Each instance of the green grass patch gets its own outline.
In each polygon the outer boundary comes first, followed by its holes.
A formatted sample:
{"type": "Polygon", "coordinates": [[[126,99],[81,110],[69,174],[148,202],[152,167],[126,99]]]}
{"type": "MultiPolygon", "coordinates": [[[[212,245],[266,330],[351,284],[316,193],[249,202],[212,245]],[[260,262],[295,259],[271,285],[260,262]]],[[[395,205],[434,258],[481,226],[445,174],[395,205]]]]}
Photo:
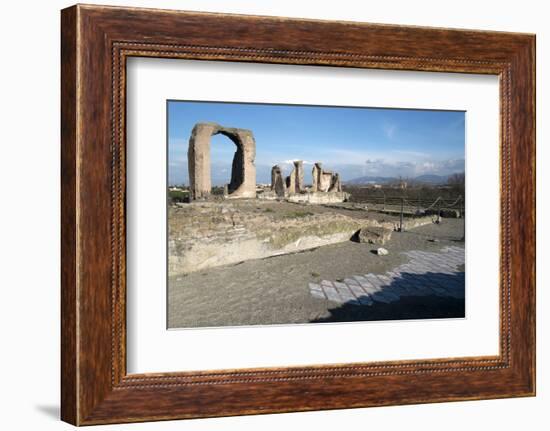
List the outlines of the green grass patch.
{"type": "Polygon", "coordinates": [[[300,218],[314,215],[314,213],[307,211],[294,211],[287,213],[283,216],[286,218],[300,218]]]}
{"type": "Polygon", "coordinates": [[[187,202],[189,196],[189,192],[188,191],[174,190],[169,190],[168,193],[169,200],[174,203],[177,202],[187,202]]]}

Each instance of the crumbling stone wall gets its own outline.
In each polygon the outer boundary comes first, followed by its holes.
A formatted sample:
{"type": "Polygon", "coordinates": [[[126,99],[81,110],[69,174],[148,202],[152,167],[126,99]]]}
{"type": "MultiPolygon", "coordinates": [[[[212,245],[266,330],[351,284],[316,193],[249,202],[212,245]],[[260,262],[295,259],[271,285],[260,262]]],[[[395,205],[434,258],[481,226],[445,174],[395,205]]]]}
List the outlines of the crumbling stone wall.
{"type": "Polygon", "coordinates": [[[319,181],[318,190],[322,192],[328,192],[331,184],[333,175],[332,172],[328,171],[322,171],[320,177],[319,181]]]}
{"type": "Polygon", "coordinates": [[[322,168],[322,163],[318,162],[314,164],[312,171],[313,182],[312,187],[312,191],[317,192],[340,192],[342,191],[340,178],[338,173],[334,173],[331,171],[327,171],[322,168]]]}
{"type": "Polygon", "coordinates": [[[339,174],[324,170],[320,162],[315,163],[312,170],[312,188],[307,190],[304,185],[303,161],[293,161],[294,167],[290,175],[286,177],[283,182],[284,177],[281,169],[278,165],[272,167],[272,181],[271,190],[276,192],[278,198],[287,197],[290,201],[308,202],[312,203],[317,202],[336,202],[345,200],[346,196],[342,191],[342,187],[339,174]],[[319,193],[330,193],[334,195],[329,198],[317,195],[319,193]],[[303,194],[307,192],[310,196],[306,197],[296,197],[295,194],[303,194]]]}
{"type": "Polygon", "coordinates": [[[228,137],[237,147],[232,163],[231,181],[227,189],[229,198],[254,198],[256,194],[255,140],[250,130],[235,128],[227,128],[215,123],[197,123],[194,127],[189,141],[188,154],[188,167],[191,197],[196,200],[208,198],[211,192],[211,173],[210,140],[213,135],[222,134],[228,137]]]}

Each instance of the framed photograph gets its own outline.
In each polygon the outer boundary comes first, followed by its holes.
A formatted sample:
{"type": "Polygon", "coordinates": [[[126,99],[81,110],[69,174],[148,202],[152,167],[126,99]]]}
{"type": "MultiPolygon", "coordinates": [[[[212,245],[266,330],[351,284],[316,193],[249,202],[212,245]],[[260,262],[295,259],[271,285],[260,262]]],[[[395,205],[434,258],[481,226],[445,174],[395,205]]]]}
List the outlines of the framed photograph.
{"type": "Polygon", "coordinates": [[[83,425],[526,396],[535,395],[535,35],[220,14],[80,5],[62,10],[62,156],[62,420],[83,425]]]}

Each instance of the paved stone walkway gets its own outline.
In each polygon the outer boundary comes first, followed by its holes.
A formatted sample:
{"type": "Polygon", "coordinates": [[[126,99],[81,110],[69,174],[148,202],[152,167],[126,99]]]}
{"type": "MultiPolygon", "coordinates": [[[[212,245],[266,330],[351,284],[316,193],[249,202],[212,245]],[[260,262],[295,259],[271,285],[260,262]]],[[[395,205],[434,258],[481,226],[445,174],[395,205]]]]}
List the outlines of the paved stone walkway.
{"type": "Polygon", "coordinates": [[[463,299],[465,295],[465,283],[464,272],[458,270],[459,266],[465,263],[465,252],[463,247],[450,246],[444,248],[439,252],[430,252],[414,250],[403,253],[411,260],[407,263],[399,266],[381,275],[371,273],[353,276],[340,281],[332,281],[324,280],[319,283],[309,283],[310,292],[313,297],[340,304],[345,303],[364,306],[369,306],[376,302],[390,303],[398,300],[403,296],[422,296],[433,295],[463,299]]]}

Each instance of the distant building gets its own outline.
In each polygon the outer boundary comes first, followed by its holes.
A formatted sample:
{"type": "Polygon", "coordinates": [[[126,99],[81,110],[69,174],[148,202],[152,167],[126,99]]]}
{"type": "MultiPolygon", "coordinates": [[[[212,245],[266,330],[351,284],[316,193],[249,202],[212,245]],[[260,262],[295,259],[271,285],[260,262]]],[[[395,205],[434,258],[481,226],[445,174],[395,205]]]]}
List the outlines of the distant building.
{"type": "Polygon", "coordinates": [[[398,185],[399,188],[402,189],[407,189],[408,184],[407,183],[406,181],[402,180],[401,180],[398,185]]]}

